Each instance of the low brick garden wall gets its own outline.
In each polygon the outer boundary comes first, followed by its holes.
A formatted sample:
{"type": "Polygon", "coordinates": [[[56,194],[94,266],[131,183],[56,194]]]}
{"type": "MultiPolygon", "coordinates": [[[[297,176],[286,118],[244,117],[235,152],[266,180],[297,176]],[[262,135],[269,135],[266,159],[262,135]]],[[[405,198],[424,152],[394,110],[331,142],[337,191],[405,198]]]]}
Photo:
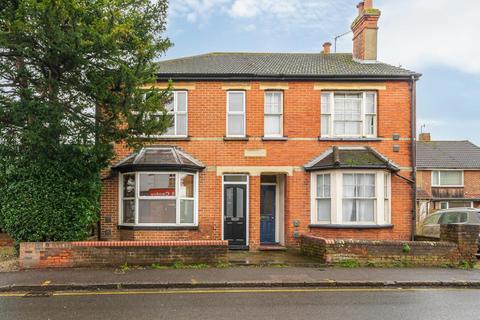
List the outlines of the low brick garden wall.
{"type": "Polygon", "coordinates": [[[20,267],[24,269],[39,268],[97,267],[113,267],[125,264],[134,265],[149,265],[154,264],[169,265],[176,262],[214,264],[227,261],[228,241],[92,241],[90,242],[64,242],[20,243],[20,267]]]}
{"type": "Polygon", "coordinates": [[[8,234],[4,233],[0,233],[0,247],[10,247],[14,245],[14,241],[13,240],[8,234]]]}
{"type": "Polygon", "coordinates": [[[329,265],[335,265],[351,261],[362,266],[425,266],[429,267],[442,266],[457,266],[465,262],[472,264],[476,261],[477,243],[480,227],[469,225],[452,225],[441,226],[441,241],[437,242],[431,241],[376,241],[341,239],[329,239],[308,235],[302,235],[300,246],[302,254],[316,258],[329,265]]]}
{"type": "Polygon", "coordinates": [[[318,257],[323,262],[327,264],[334,265],[348,261],[354,261],[363,266],[447,266],[458,264],[459,258],[458,246],[454,243],[444,242],[379,241],[357,240],[334,240],[311,236],[303,236],[301,240],[301,250],[303,254],[314,257],[318,257]]]}

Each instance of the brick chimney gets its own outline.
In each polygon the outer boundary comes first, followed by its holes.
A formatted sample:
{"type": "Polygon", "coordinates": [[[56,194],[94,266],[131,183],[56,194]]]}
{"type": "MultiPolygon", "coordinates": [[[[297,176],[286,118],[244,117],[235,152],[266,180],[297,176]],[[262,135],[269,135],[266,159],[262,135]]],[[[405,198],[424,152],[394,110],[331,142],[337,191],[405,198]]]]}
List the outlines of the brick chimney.
{"type": "Polygon", "coordinates": [[[431,134],[429,133],[420,133],[419,136],[419,141],[427,141],[425,142],[431,141],[431,134]]]}
{"type": "Polygon", "coordinates": [[[373,0],[366,0],[361,2],[357,5],[358,11],[358,15],[351,26],[353,33],[353,57],[358,60],[365,61],[377,61],[377,45],[378,23],[381,14],[380,10],[373,8],[373,0]]]}
{"type": "Polygon", "coordinates": [[[330,54],[332,44],[329,42],[325,42],[323,45],[323,49],[322,53],[326,54],[330,54]]]}

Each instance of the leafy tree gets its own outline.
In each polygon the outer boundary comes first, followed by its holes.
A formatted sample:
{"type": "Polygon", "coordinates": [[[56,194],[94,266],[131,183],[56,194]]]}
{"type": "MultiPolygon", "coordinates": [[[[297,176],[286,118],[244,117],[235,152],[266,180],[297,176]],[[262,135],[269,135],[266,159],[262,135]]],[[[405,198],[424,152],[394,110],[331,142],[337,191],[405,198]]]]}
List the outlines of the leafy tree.
{"type": "Polygon", "coordinates": [[[168,3],[164,0],[0,0],[0,140],[2,144],[0,152],[0,219],[4,228],[18,240],[64,240],[85,238],[81,231],[63,232],[63,227],[77,224],[84,229],[92,222],[91,213],[98,211],[99,181],[100,171],[106,167],[114,155],[112,144],[122,142],[131,147],[137,147],[154,135],[162,133],[170,126],[172,119],[166,113],[164,105],[170,98],[169,90],[159,90],[147,84],[155,82],[155,60],[172,45],[164,35],[168,3]]]}

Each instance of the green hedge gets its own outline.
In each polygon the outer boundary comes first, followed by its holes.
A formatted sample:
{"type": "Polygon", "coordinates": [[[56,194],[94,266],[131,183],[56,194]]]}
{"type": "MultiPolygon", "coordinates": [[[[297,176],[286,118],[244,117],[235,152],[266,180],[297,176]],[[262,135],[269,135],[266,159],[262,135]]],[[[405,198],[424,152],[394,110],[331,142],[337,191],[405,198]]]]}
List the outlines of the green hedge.
{"type": "Polygon", "coordinates": [[[0,226],[18,243],[22,241],[65,241],[84,240],[89,236],[92,227],[98,219],[99,213],[100,180],[99,171],[92,153],[87,150],[68,145],[60,147],[50,155],[36,154],[26,150],[23,155],[17,151],[16,156],[8,156],[6,151],[0,157],[0,226]]]}

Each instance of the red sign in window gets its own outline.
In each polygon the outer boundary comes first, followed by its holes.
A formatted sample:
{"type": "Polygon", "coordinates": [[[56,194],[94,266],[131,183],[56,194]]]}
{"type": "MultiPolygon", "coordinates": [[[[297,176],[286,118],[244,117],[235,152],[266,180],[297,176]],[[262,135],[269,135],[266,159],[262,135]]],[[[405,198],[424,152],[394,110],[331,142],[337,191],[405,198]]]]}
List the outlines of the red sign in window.
{"type": "Polygon", "coordinates": [[[148,194],[150,196],[175,196],[175,188],[158,188],[154,189],[149,189],[148,194]]]}

